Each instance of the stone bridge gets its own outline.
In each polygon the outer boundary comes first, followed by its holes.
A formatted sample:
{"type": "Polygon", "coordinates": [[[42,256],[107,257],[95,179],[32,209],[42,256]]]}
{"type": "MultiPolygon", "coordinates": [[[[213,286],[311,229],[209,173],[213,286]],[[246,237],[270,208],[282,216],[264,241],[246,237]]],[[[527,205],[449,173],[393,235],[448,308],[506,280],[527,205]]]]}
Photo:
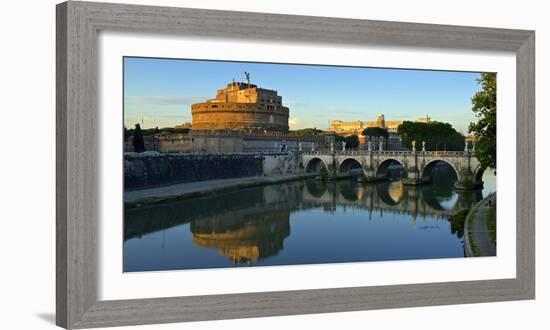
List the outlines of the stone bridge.
{"type": "Polygon", "coordinates": [[[403,184],[416,185],[431,182],[432,171],[436,165],[442,162],[447,164],[454,169],[457,177],[455,188],[466,190],[479,188],[483,186],[482,178],[484,170],[477,159],[473,155],[472,151],[374,151],[314,151],[302,152],[302,165],[306,173],[318,173],[323,167],[327,170],[330,178],[346,177],[356,173],[363,174],[368,181],[378,181],[388,179],[390,167],[401,166],[404,170],[403,184]]]}

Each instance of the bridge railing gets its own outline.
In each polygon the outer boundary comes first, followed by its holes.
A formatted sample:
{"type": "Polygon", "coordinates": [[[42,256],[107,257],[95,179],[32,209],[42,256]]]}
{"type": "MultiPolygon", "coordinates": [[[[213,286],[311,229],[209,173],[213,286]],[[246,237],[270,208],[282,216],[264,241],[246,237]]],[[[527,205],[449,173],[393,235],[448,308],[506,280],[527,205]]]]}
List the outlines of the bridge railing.
{"type": "Polygon", "coordinates": [[[473,155],[471,151],[414,151],[391,150],[375,151],[361,150],[339,151],[335,151],[331,152],[326,150],[320,150],[318,151],[304,151],[301,153],[308,155],[325,155],[329,154],[344,155],[368,155],[373,154],[377,155],[400,156],[409,156],[415,155],[423,156],[421,155],[430,156],[440,157],[459,156],[468,156],[473,155]]]}

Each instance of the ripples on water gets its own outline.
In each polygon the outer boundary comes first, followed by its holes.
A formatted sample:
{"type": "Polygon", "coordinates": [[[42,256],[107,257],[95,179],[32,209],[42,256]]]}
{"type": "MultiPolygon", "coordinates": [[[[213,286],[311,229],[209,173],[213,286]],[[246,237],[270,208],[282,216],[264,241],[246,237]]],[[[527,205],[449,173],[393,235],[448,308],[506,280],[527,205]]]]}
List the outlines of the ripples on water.
{"type": "Polygon", "coordinates": [[[140,271],[212,268],[254,265],[289,265],[323,263],[464,257],[462,233],[448,218],[457,211],[470,207],[488,193],[495,191],[495,175],[486,170],[484,190],[458,192],[453,189],[454,179],[447,174],[435,175],[433,184],[416,187],[403,186],[400,181],[361,185],[354,180],[322,182],[307,180],[253,188],[172,203],[125,210],[124,272],[140,271]]]}

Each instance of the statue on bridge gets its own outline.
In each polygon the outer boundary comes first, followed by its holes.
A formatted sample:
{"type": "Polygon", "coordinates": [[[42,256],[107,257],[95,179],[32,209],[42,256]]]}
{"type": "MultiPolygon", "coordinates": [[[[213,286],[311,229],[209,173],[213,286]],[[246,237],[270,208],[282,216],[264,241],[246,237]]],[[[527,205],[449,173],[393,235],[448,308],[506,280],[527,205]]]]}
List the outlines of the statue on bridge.
{"type": "Polygon", "coordinates": [[[424,141],[422,141],[422,152],[426,152],[426,142],[424,141]]]}
{"type": "Polygon", "coordinates": [[[346,149],[346,143],[344,140],[342,143],[342,151],[344,152],[346,149]]]}
{"type": "Polygon", "coordinates": [[[370,141],[368,141],[368,151],[371,152],[372,150],[372,142],[370,141]]]}
{"type": "Polygon", "coordinates": [[[416,142],[414,139],[411,143],[412,147],[412,152],[416,152],[416,142]]]}

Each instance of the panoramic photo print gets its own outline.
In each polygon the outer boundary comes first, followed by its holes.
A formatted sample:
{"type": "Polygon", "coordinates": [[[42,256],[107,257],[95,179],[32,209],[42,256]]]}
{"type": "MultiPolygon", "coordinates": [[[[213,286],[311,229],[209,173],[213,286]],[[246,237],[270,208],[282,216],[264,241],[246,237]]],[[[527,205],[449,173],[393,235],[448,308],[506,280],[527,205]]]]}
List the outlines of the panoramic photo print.
{"type": "Polygon", "coordinates": [[[497,75],[489,72],[462,72],[339,66],[131,57],[123,57],[124,236],[123,255],[123,272],[318,264],[332,263],[496,256],[496,93],[497,75]]]}

